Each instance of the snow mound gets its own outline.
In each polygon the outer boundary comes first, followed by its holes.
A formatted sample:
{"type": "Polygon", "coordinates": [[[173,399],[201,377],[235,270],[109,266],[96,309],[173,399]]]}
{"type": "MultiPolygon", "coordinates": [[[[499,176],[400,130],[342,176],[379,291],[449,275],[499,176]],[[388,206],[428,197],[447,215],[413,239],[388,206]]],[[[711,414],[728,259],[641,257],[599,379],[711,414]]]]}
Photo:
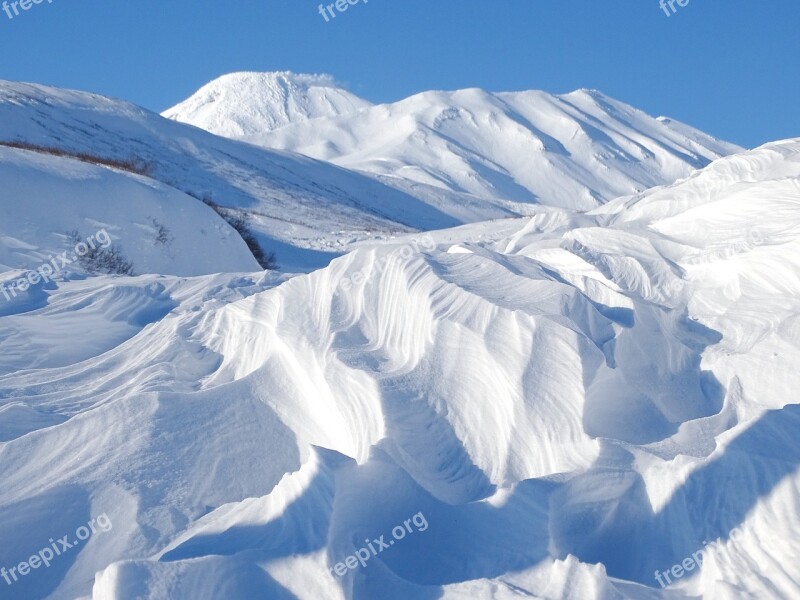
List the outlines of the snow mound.
{"type": "Polygon", "coordinates": [[[178,190],[148,178],[116,169],[85,163],[78,160],[0,146],[0,181],[4,182],[0,196],[0,209],[5,217],[0,222],[0,271],[36,269],[66,250],[71,261],[65,268],[70,271],[82,270],[75,251],[76,243],[65,234],[75,231],[83,242],[105,230],[133,266],[135,272],[190,276],[219,272],[247,272],[261,269],[238,233],[210,208],[178,190]],[[202,262],[194,256],[197,248],[204,248],[209,254],[202,262]]]}

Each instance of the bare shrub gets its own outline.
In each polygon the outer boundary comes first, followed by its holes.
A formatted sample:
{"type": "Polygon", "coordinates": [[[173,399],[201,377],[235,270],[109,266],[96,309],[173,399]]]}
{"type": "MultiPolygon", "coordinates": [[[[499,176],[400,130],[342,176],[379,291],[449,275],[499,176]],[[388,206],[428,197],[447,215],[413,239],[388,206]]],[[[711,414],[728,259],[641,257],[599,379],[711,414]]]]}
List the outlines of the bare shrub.
{"type": "Polygon", "coordinates": [[[270,270],[276,270],[278,266],[277,260],[275,254],[271,252],[267,252],[263,249],[252,231],[249,222],[249,215],[245,212],[223,207],[214,202],[210,195],[206,194],[200,196],[193,194],[189,194],[199,199],[211,208],[231,226],[237,231],[250,250],[256,260],[263,269],[270,270]]]}
{"type": "Polygon", "coordinates": [[[88,272],[92,273],[115,274],[131,276],[135,275],[133,263],[125,258],[120,247],[112,243],[106,248],[92,244],[87,244],[77,230],[73,230],[66,233],[67,237],[77,246],[81,243],[87,250],[82,255],[76,253],[78,263],[88,272]]]}
{"type": "Polygon", "coordinates": [[[156,231],[155,240],[156,244],[167,246],[171,245],[174,239],[169,228],[160,222],[155,218],[151,218],[151,222],[156,231]]]}
{"type": "Polygon", "coordinates": [[[118,159],[94,155],[89,153],[72,151],[51,146],[45,146],[19,141],[0,141],[0,146],[26,150],[54,156],[72,158],[87,163],[106,166],[145,176],[151,176],[154,167],[152,163],[136,157],[124,159],[118,159]]]}

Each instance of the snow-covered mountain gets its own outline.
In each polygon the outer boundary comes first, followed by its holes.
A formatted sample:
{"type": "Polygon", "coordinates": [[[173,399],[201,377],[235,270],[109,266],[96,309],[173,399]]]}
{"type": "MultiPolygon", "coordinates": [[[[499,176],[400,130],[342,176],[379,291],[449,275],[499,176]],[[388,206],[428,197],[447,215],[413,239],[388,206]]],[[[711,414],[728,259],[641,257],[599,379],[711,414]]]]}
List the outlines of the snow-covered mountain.
{"type": "MultiPolygon", "coordinates": [[[[283,104],[304,105],[315,102],[317,93],[298,84],[274,106],[274,80],[285,75],[266,73],[259,81],[254,74],[235,75],[210,83],[215,95],[235,98],[235,103],[204,103],[210,114],[196,112],[197,97],[209,98],[205,88],[188,101],[163,114],[226,135],[266,147],[293,151],[381,177],[382,181],[418,197],[467,222],[474,221],[476,209],[484,219],[529,213],[531,203],[585,210],[591,209],[613,198],[677,180],[717,158],[742,149],[670,119],[657,119],[591,89],[556,96],[544,92],[490,93],[478,89],[422,93],[395,103],[335,111],[309,119],[305,113],[284,119],[283,104]],[[251,120],[246,128],[240,127],[241,114],[269,113],[282,110],[280,119],[266,118],[258,131],[257,119],[251,120]],[[246,78],[247,84],[238,89],[239,78],[246,78]]],[[[335,96],[329,87],[324,94],[335,96]]],[[[277,86],[284,93],[287,86],[277,86]]]]}
{"type": "Polygon", "coordinates": [[[370,106],[370,103],[350,93],[337,85],[331,77],[323,75],[309,75],[286,72],[262,73],[240,72],[225,75],[205,85],[188,99],[163,113],[164,117],[195,125],[220,136],[235,137],[255,134],[280,128],[286,125],[320,117],[332,117],[351,113],[370,106]]]}
{"type": "MultiPolygon", "coordinates": [[[[145,164],[150,178],[200,199],[206,197],[220,205],[248,212],[265,249],[274,252],[284,271],[309,270],[326,264],[359,241],[425,229],[447,227],[461,222],[412,196],[382,184],[373,178],[302,156],[267,150],[219,137],[168,119],[129,103],[84,92],[60,89],[39,85],[0,81],[0,142],[20,142],[71,153],[145,164]]],[[[18,203],[6,187],[0,189],[0,197],[18,203]]],[[[51,201],[60,202],[56,193],[51,201]]],[[[64,168],[71,169],[71,160],[64,168]]]]}
{"type": "MultiPolygon", "coordinates": [[[[615,104],[615,111],[630,110],[638,132],[618,124],[626,120],[586,116],[602,109],[583,106],[582,130],[593,132],[591,144],[585,136],[563,146],[543,146],[519,129],[522,117],[512,117],[495,106],[501,102],[533,121],[532,111],[545,102],[537,94],[491,95],[475,91],[424,94],[392,106],[370,107],[322,77],[284,74],[234,74],[213,82],[201,96],[219,99],[193,116],[203,114],[224,129],[252,115],[247,132],[285,125],[274,132],[290,132],[306,123],[342,148],[363,142],[371,164],[383,143],[388,156],[396,152],[409,154],[404,167],[376,175],[382,169],[354,163],[343,169],[328,162],[219,137],[122,101],[87,93],[31,84],[0,82],[0,141],[122,161],[134,161],[146,165],[146,177],[176,190],[247,214],[263,248],[274,253],[283,271],[313,271],[362,242],[496,218],[533,214],[537,202],[567,207],[590,208],[623,192],[669,182],[731,147],[697,133],[688,133],[615,104]],[[424,142],[410,141],[406,151],[380,139],[390,136],[395,119],[417,130],[427,118],[438,122],[424,142]],[[433,162],[440,162],[452,181],[437,183],[422,174],[433,162]],[[337,119],[352,119],[354,138],[347,142],[330,125],[337,119]],[[464,160],[453,155],[455,145],[442,139],[460,140],[461,149],[473,146],[464,160]],[[438,119],[444,105],[471,107],[451,111],[453,119],[438,119]],[[489,151],[496,155],[491,165],[486,161],[489,151]],[[468,174],[477,169],[484,173],[479,177],[468,174]],[[419,117],[400,116],[417,112],[419,117]]],[[[547,131],[564,126],[559,112],[553,111],[536,122],[547,131]]],[[[65,161],[64,171],[72,170],[72,158],[56,156],[48,160],[65,161]]],[[[136,220],[139,233],[151,225],[136,220]]],[[[578,123],[578,108],[573,109],[572,123],[578,123]]],[[[26,151],[13,148],[5,157],[26,151]]],[[[23,269],[22,263],[5,266],[23,269]]],[[[7,193],[5,201],[17,201],[7,193]]],[[[163,273],[177,272],[165,266],[163,273]]]]}
{"type": "Polygon", "coordinates": [[[800,143],[797,138],[725,158],[673,185],[620,198],[588,213],[535,205],[531,217],[472,224],[362,247],[313,273],[285,279],[232,275],[57,281],[46,293],[46,307],[33,295],[0,321],[0,337],[14,352],[0,354],[0,565],[17,565],[57,536],[70,535],[93,517],[105,514],[113,525],[7,589],[25,598],[248,600],[255,597],[308,600],[547,599],[794,598],[799,596],[800,461],[797,363],[800,352],[800,143]],[[158,306],[120,327],[118,315],[143,293],[158,306]],[[94,323],[91,336],[78,335],[84,323],[94,323]]]}

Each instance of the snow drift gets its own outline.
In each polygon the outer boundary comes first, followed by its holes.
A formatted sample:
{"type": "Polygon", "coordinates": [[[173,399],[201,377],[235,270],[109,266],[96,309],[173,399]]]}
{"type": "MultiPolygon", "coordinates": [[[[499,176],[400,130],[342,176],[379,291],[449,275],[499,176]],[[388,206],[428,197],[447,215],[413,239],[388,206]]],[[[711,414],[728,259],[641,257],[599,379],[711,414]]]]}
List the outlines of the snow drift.
{"type": "Polygon", "coordinates": [[[0,490],[0,565],[14,565],[45,544],[105,512],[115,527],[8,589],[27,598],[159,599],[274,598],[327,599],[682,598],[797,597],[800,512],[800,448],[796,442],[800,299],[800,140],[787,140],[716,162],[679,183],[619,199],[586,214],[539,206],[532,217],[474,224],[361,248],[308,275],[289,278],[214,275],[187,279],[147,276],[129,279],[118,297],[108,297],[106,278],[61,283],[48,292],[48,305],[0,319],[0,336],[16,335],[16,360],[35,362],[37,333],[68,318],[107,319],[139,289],[174,306],[166,312],[151,311],[127,332],[96,327],[90,337],[68,328],[82,356],[31,369],[12,365],[0,377],[0,458],[5,484],[0,490]],[[335,566],[381,535],[395,542],[362,566],[338,575],[335,566]],[[703,550],[704,562],[662,588],[655,577],[703,550]],[[419,512],[430,526],[398,539],[391,532],[419,512]]]}
{"type": "Polygon", "coordinates": [[[83,239],[102,229],[107,230],[134,266],[136,272],[188,276],[220,272],[250,272],[260,268],[237,232],[210,208],[193,198],[149,178],[116,169],[89,164],[74,159],[44,155],[36,152],[0,147],[0,179],[3,183],[0,202],[3,218],[0,222],[0,271],[34,269],[75,244],[65,233],[76,230],[83,239]],[[204,248],[208,253],[206,260],[198,261],[195,254],[197,248],[204,248]]]}

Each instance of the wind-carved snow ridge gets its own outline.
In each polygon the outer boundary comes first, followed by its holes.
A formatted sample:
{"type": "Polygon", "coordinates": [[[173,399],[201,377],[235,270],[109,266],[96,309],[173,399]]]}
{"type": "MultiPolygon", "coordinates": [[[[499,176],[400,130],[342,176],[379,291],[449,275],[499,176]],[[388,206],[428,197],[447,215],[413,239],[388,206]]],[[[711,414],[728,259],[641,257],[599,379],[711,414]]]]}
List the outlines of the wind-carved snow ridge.
{"type": "MultiPolygon", "coordinates": [[[[396,249],[357,251],[324,270],[219,309],[202,328],[215,333],[202,342],[223,359],[206,383],[212,390],[237,380],[259,380],[267,404],[297,433],[300,447],[323,446],[354,458],[337,477],[326,548],[317,542],[301,557],[266,561],[265,570],[286,594],[360,598],[499,597],[497,589],[519,589],[546,597],[580,597],[558,578],[576,577],[589,597],[652,597],[641,585],[660,589],[653,576],[719,538],[727,552],[711,552],[702,576],[685,580],[687,592],[711,596],[728,586],[757,595],[791,596],[797,592],[791,560],[797,542],[781,536],[769,546],[775,570],[754,579],[736,568],[760,555],[764,537],[777,537],[767,524],[796,517],[798,454],[792,436],[798,416],[790,402],[797,340],[781,327],[797,315],[798,255],[800,144],[771,146],[717,164],[682,184],[608,207],[611,223],[566,229],[556,221],[516,238],[515,252],[503,252],[506,224],[499,224],[498,242],[461,242],[468,252],[448,252],[455,238],[470,239],[473,230],[440,233],[440,247],[402,262],[377,263],[376,256],[396,249]],[[706,263],[680,261],[708,240],[663,234],[675,211],[660,197],[680,198],[694,190],[715,190],[709,201],[695,200],[693,210],[714,202],[710,232],[762,230],[761,243],[742,248],[735,237],[717,241],[735,250],[711,255],[706,263]],[[362,571],[337,581],[325,567],[412,511],[423,511],[431,524],[430,536],[410,539],[362,571]],[[749,322],[755,305],[786,307],[749,322]],[[739,525],[748,533],[744,541],[726,543],[727,533],[739,525]],[[363,272],[363,283],[343,291],[338,282],[363,272]],[[754,333],[744,339],[740,332],[744,321],[754,333]],[[736,184],[719,184],[719,177],[736,177],[736,184]]],[[[234,559],[204,558],[231,572],[223,561],[245,560],[246,537],[234,559]]],[[[482,225],[483,238],[493,238],[492,226],[482,225]]],[[[316,494],[297,499],[298,508],[316,494]]]]}
{"type": "Polygon", "coordinates": [[[621,198],[587,214],[544,208],[537,215],[436,231],[424,245],[413,237],[357,249],[313,273],[296,277],[212,275],[190,278],[143,276],[110,288],[106,277],[61,282],[47,292],[47,305],[0,319],[0,337],[11,341],[16,359],[0,372],[0,536],[0,565],[14,565],[52,538],[106,512],[115,529],[13,586],[25,598],[161,599],[284,598],[343,600],[465,598],[794,598],[800,595],[797,529],[800,525],[800,412],[797,401],[800,329],[800,140],[788,140],[720,160],[676,184],[621,198]],[[419,512],[429,525],[339,576],[333,567],[419,512]],[[75,331],[76,323],[94,323],[92,338],[68,337],[77,352],[43,355],[37,339],[48,331],[75,331]],[[153,304],[138,319],[123,319],[137,290],[153,304]],[[702,550],[703,569],[672,571],[702,550]]]}

